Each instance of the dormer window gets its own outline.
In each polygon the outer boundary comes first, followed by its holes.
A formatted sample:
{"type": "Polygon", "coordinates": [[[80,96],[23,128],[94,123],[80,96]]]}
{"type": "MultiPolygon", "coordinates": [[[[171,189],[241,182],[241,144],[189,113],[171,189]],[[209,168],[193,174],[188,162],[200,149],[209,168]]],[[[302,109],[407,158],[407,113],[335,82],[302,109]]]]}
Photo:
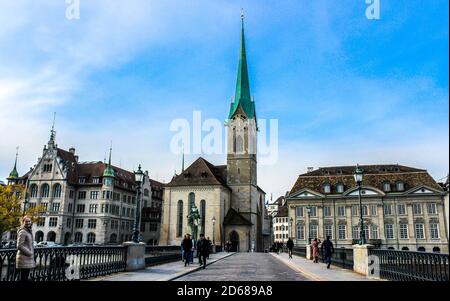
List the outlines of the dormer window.
{"type": "Polygon", "coordinates": [[[391,190],[390,183],[388,182],[384,182],[383,185],[383,191],[388,192],[391,190]]]}
{"type": "Polygon", "coordinates": [[[342,183],[338,183],[336,186],[336,189],[338,193],[343,193],[344,191],[344,185],[342,183]]]}
{"type": "Polygon", "coordinates": [[[404,183],[400,181],[396,182],[396,190],[399,191],[403,191],[404,189],[404,183]]]}
{"type": "Polygon", "coordinates": [[[331,185],[327,183],[323,185],[323,189],[324,193],[330,193],[331,191],[331,185]]]}
{"type": "Polygon", "coordinates": [[[328,170],[325,170],[324,173],[325,175],[329,175],[330,174],[328,170]]]}
{"type": "Polygon", "coordinates": [[[381,171],[383,172],[387,172],[387,169],[386,168],[382,168],[381,171]]]}
{"type": "Polygon", "coordinates": [[[94,177],[93,179],[93,183],[96,184],[101,183],[99,181],[99,177],[94,177]]]}
{"type": "Polygon", "coordinates": [[[394,170],[395,172],[399,172],[399,168],[397,167],[395,167],[394,170]]]}
{"type": "Polygon", "coordinates": [[[340,175],[342,175],[342,170],[338,169],[340,170],[337,170],[337,174],[340,175]]]}
{"type": "Polygon", "coordinates": [[[85,182],[85,178],[83,177],[79,177],[79,184],[84,184],[85,182]]]}

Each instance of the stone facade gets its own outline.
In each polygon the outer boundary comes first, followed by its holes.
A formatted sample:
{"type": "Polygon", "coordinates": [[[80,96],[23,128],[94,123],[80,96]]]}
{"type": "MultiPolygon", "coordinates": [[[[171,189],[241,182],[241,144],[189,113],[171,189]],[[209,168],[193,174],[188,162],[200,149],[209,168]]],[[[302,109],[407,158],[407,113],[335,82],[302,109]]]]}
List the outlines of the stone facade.
{"type": "MultiPolygon", "coordinates": [[[[437,252],[448,253],[448,241],[445,220],[444,200],[445,194],[441,187],[432,179],[426,171],[398,165],[379,165],[375,166],[363,166],[365,173],[361,189],[364,227],[368,243],[380,248],[402,250],[437,252]]],[[[321,169],[300,176],[287,198],[289,210],[289,217],[294,219],[295,241],[296,245],[306,245],[309,237],[317,237],[323,241],[326,236],[330,235],[335,246],[349,248],[359,240],[360,211],[359,206],[358,189],[353,178],[352,171],[356,167],[330,167],[321,169]],[[308,238],[307,228],[311,232],[308,238]]]]}

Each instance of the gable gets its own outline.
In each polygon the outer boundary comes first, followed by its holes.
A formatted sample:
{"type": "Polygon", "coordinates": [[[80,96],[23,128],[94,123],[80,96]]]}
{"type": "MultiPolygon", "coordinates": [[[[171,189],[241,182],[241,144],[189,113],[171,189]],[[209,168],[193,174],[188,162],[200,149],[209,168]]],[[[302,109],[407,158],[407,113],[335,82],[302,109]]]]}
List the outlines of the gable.
{"type": "Polygon", "coordinates": [[[313,191],[309,189],[303,189],[299,191],[294,193],[289,196],[290,199],[294,199],[311,198],[323,198],[324,196],[324,195],[317,192],[313,191]]]}
{"type": "MultiPolygon", "coordinates": [[[[362,186],[361,189],[361,196],[383,196],[386,194],[385,193],[378,189],[373,187],[367,186],[362,186]]],[[[346,196],[359,196],[359,194],[358,187],[352,187],[352,188],[346,191],[343,195],[346,196]]]]}
{"type": "Polygon", "coordinates": [[[434,194],[438,193],[441,194],[442,192],[427,186],[423,185],[422,186],[416,187],[404,193],[407,194],[421,195],[426,194],[434,194]]]}

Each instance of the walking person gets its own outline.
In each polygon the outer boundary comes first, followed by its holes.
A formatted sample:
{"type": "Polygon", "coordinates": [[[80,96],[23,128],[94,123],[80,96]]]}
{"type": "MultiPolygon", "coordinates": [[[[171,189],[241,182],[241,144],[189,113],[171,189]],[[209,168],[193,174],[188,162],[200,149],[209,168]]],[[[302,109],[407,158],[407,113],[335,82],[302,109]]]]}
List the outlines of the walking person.
{"type": "Polygon", "coordinates": [[[327,265],[327,269],[329,269],[331,264],[331,259],[332,255],[334,252],[334,248],[333,244],[330,239],[330,236],[327,236],[326,240],[322,243],[321,248],[322,252],[324,256],[324,260],[327,265]]]}
{"type": "Polygon", "coordinates": [[[184,239],[183,240],[182,244],[184,252],[185,267],[191,263],[191,256],[193,244],[191,237],[190,239],[190,234],[186,234],[184,239]]]}
{"type": "Polygon", "coordinates": [[[289,258],[293,259],[292,258],[292,253],[294,245],[294,244],[293,240],[289,237],[288,241],[287,241],[286,245],[288,249],[289,258]]]}
{"type": "Polygon", "coordinates": [[[199,262],[201,267],[202,265],[204,270],[206,267],[206,260],[209,254],[209,250],[210,246],[208,241],[205,237],[204,234],[200,234],[200,239],[197,244],[197,250],[199,257],[199,262]]]}
{"type": "Polygon", "coordinates": [[[206,239],[208,243],[209,248],[208,253],[207,259],[209,259],[209,255],[213,252],[213,248],[212,243],[209,237],[206,237],[206,239]]]}
{"type": "Polygon", "coordinates": [[[316,238],[315,238],[312,243],[312,251],[313,261],[314,263],[318,263],[319,255],[319,243],[320,241],[316,238]]]}
{"type": "Polygon", "coordinates": [[[28,281],[29,276],[31,269],[35,268],[36,264],[34,258],[34,251],[32,230],[32,225],[30,217],[24,216],[21,221],[21,227],[18,232],[17,239],[16,269],[20,272],[20,281],[28,281]]]}

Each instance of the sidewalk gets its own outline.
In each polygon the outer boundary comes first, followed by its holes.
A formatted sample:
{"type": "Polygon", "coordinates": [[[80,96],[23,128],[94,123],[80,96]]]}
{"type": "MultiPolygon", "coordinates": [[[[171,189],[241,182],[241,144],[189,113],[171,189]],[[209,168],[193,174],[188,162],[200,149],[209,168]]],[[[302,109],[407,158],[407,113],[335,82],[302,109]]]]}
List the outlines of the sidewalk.
{"type": "Polygon", "coordinates": [[[290,260],[287,253],[281,253],[278,255],[274,253],[269,253],[275,258],[276,258],[293,269],[299,272],[309,279],[316,281],[378,281],[378,279],[369,278],[365,276],[357,274],[351,270],[345,269],[332,265],[327,269],[325,264],[321,262],[317,263],[312,263],[314,262],[305,258],[295,255],[290,260]]]}
{"type": "MultiPolygon", "coordinates": [[[[197,271],[201,268],[198,262],[198,258],[194,258],[194,263],[189,266],[185,267],[183,262],[181,260],[169,263],[154,266],[141,270],[130,272],[123,272],[111,275],[98,277],[86,280],[89,281],[170,281],[178,278],[190,273],[197,271]]],[[[209,260],[207,260],[207,266],[221,259],[231,256],[236,253],[230,253],[222,252],[220,253],[211,254],[209,260]]]]}

